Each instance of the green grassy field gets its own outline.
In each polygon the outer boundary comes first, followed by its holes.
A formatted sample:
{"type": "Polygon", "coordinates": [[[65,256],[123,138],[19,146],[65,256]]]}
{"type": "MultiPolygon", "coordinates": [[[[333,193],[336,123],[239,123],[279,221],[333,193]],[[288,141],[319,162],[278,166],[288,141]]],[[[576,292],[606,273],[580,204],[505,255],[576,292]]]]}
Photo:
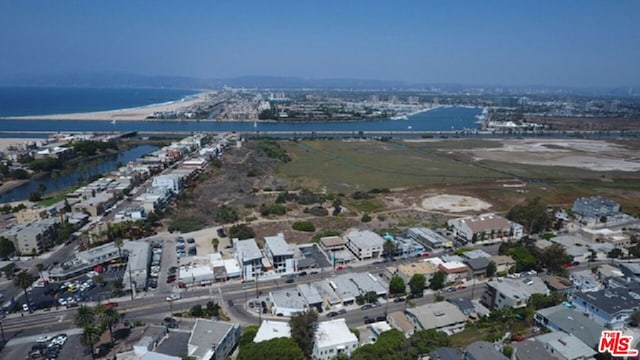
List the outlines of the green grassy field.
{"type": "Polygon", "coordinates": [[[467,164],[449,160],[431,152],[427,149],[418,149],[400,144],[371,141],[356,141],[352,142],[340,141],[304,141],[299,143],[286,143],[285,147],[294,161],[279,166],[278,174],[299,181],[299,186],[323,186],[332,191],[341,192],[350,192],[358,190],[367,191],[374,188],[388,188],[409,187],[432,184],[461,183],[477,180],[495,180],[503,175],[467,164]]]}
{"type": "MultiPolygon", "coordinates": [[[[409,143],[396,140],[390,142],[322,140],[282,143],[293,160],[278,167],[278,175],[290,179],[294,187],[323,188],[332,192],[350,193],[356,191],[366,191],[376,188],[420,188],[442,190],[450,193],[477,196],[494,204],[494,211],[506,211],[515,203],[534,196],[539,196],[547,203],[553,205],[567,205],[580,196],[604,195],[620,202],[626,212],[640,214],[640,172],[600,172],[568,167],[529,165],[485,160],[475,161],[466,153],[455,150],[498,146],[497,141],[470,139],[456,139],[452,140],[409,143]],[[524,191],[516,189],[507,189],[498,184],[495,180],[521,178],[528,184],[524,191]]],[[[362,211],[380,211],[378,205],[365,202],[356,206],[362,211]]]]}

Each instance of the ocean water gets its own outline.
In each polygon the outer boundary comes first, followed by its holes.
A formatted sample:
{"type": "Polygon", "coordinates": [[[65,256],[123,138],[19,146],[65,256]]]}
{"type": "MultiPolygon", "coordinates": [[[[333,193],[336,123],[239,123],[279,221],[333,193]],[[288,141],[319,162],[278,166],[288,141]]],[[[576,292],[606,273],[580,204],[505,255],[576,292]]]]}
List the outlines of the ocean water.
{"type": "MultiPolygon", "coordinates": [[[[114,124],[109,121],[81,120],[0,120],[0,137],[42,137],[43,134],[29,134],[30,131],[46,132],[113,131],[137,131],[143,133],[216,131],[259,132],[295,132],[334,131],[346,132],[389,131],[442,131],[472,129],[478,129],[477,117],[482,111],[478,108],[456,107],[442,107],[413,115],[404,120],[382,120],[331,122],[281,123],[210,121],[118,121],[114,124]]],[[[161,89],[124,89],[58,88],[18,87],[0,87],[0,117],[101,111],[141,106],[179,100],[196,92],[189,90],[161,89]]]]}
{"type": "Polygon", "coordinates": [[[54,87],[0,87],[0,116],[15,116],[38,115],[88,112],[110,110],[135,107],[178,100],[186,96],[196,94],[195,90],[173,89],[158,89],[100,88],[76,88],[54,87]]]}

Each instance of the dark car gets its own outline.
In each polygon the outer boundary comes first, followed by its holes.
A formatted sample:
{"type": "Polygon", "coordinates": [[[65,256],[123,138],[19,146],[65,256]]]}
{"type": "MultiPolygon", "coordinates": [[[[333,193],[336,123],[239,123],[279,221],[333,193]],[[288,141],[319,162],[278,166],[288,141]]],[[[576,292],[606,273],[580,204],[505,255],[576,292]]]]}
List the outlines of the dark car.
{"type": "Polygon", "coordinates": [[[343,315],[347,313],[347,310],[345,309],[340,309],[338,312],[339,315],[343,315]]]}
{"type": "Polygon", "coordinates": [[[234,304],[232,300],[230,298],[228,301],[228,306],[232,307],[233,305],[234,307],[234,304]]]}
{"type": "Polygon", "coordinates": [[[378,316],[376,317],[376,321],[380,322],[382,321],[386,321],[386,317],[383,315],[378,316]]]}
{"type": "Polygon", "coordinates": [[[375,319],[371,318],[365,316],[364,319],[364,323],[366,324],[370,324],[375,322],[375,319]]]}
{"type": "Polygon", "coordinates": [[[223,228],[219,228],[218,227],[217,232],[218,237],[225,237],[227,236],[223,228]]]}
{"type": "Polygon", "coordinates": [[[298,276],[302,277],[307,275],[307,272],[305,271],[303,271],[299,273],[298,276]]]}
{"type": "Polygon", "coordinates": [[[167,278],[166,282],[169,283],[171,283],[175,281],[176,280],[176,276],[174,275],[169,275],[167,278]]]}
{"type": "Polygon", "coordinates": [[[338,312],[332,312],[334,311],[327,313],[326,317],[327,316],[329,318],[334,317],[339,315],[338,312]]]}
{"type": "Polygon", "coordinates": [[[397,297],[399,298],[395,298],[393,301],[394,303],[398,303],[406,301],[405,300],[405,298],[403,297],[397,297]]]}
{"type": "Polygon", "coordinates": [[[262,308],[266,309],[267,307],[267,305],[265,301],[261,301],[261,304],[262,308]]]}
{"type": "Polygon", "coordinates": [[[360,309],[364,311],[364,310],[368,310],[373,308],[374,306],[371,304],[366,304],[362,306],[361,307],[360,309]]]}
{"type": "Polygon", "coordinates": [[[288,283],[293,283],[294,281],[295,280],[291,277],[287,278],[285,282],[288,283]]]}
{"type": "Polygon", "coordinates": [[[191,244],[195,243],[195,239],[193,238],[187,238],[187,243],[191,244]]]}
{"type": "Polygon", "coordinates": [[[190,247],[188,251],[188,255],[190,256],[194,256],[197,255],[197,251],[196,247],[190,247]]]}

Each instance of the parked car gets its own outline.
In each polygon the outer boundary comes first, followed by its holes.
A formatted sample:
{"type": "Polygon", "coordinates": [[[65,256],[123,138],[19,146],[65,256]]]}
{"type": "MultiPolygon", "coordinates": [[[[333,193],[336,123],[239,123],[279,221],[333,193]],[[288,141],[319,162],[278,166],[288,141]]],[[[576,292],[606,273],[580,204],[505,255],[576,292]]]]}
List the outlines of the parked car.
{"type": "Polygon", "coordinates": [[[333,311],[328,313],[327,313],[326,317],[327,315],[327,319],[328,318],[334,317],[339,315],[338,312],[333,311]]]}
{"type": "Polygon", "coordinates": [[[397,297],[399,298],[395,298],[393,301],[394,303],[398,303],[403,302],[406,300],[404,297],[397,297]]]}
{"type": "Polygon", "coordinates": [[[345,309],[340,309],[338,312],[339,315],[343,315],[347,313],[347,310],[345,309]]]}
{"type": "Polygon", "coordinates": [[[375,319],[371,318],[370,318],[367,316],[365,316],[364,319],[364,323],[366,324],[370,324],[375,322],[375,319]]]}
{"type": "Polygon", "coordinates": [[[223,228],[219,228],[218,227],[217,232],[218,237],[219,237],[223,238],[227,236],[223,228]]]}
{"type": "Polygon", "coordinates": [[[367,310],[372,309],[374,306],[371,304],[366,304],[362,306],[361,307],[360,309],[364,311],[367,310]]]}
{"type": "Polygon", "coordinates": [[[114,308],[118,307],[118,303],[116,302],[108,302],[103,304],[103,306],[106,308],[114,308]]]}

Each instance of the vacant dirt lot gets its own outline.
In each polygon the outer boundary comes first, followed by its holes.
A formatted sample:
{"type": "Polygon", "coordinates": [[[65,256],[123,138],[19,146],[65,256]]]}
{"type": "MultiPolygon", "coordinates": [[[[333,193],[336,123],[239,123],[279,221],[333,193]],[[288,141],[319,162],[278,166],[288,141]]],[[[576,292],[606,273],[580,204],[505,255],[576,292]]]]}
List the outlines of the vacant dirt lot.
{"type": "Polygon", "coordinates": [[[567,139],[511,139],[502,141],[502,145],[494,148],[471,149],[462,151],[471,153],[475,160],[488,160],[513,163],[548,166],[556,166],[580,168],[599,172],[614,171],[633,172],[640,171],[640,152],[621,145],[599,140],[567,139]]]}
{"type": "Polygon", "coordinates": [[[441,195],[432,196],[425,198],[422,202],[422,207],[426,210],[430,210],[448,212],[456,213],[465,212],[476,212],[486,210],[492,206],[488,203],[474,197],[455,195],[443,194],[441,195]]]}

